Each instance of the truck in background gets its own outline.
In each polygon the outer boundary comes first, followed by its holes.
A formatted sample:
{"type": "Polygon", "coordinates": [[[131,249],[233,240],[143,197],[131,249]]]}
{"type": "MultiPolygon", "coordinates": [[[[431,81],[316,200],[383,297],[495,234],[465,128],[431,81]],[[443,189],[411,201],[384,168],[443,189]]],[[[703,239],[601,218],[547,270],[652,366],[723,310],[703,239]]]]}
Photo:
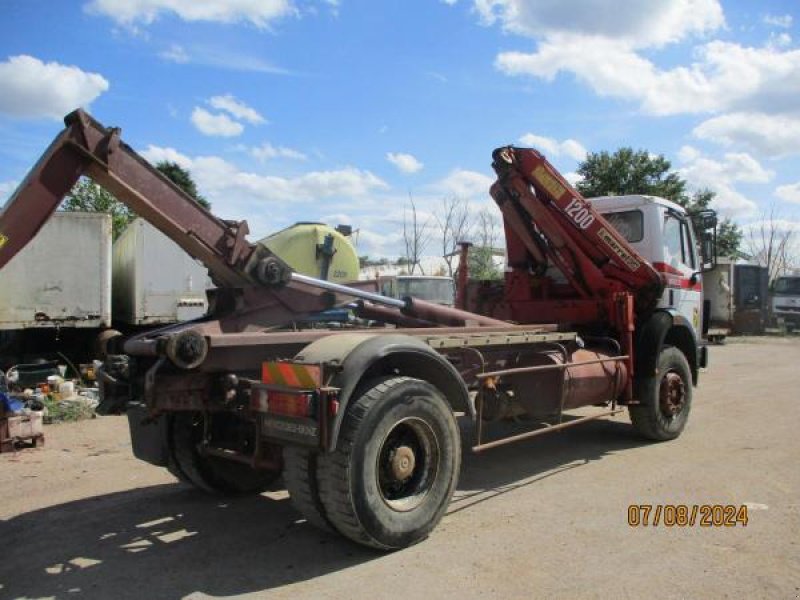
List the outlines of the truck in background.
{"type": "Polygon", "coordinates": [[[111,218],[108,214],[68,212],[57,212],[41,229],[33,240],[0,271],[0,366],[5,367],[34,358],[53,358],[56,352],[78,351],[77,361],[90,358],[91,342],[99,330],[111,325],[111,218]]]}
{"type": "Polygon", "coordinates": [[[446,306],[455,306],[455,285],[453,277],[443,276],[411,275],[386,275],[378,277],[378,284],[381,294],[388,297],[401,299],[405,297],[410,296],[446,306]]]}
{"type": "Polygon", "coordinates": [[[793,276],[784,276],[776,278],[771,287],[771,300],[770,304],[772,317],[778,326],[785,326],[786,330],[791,332],[800,328],[800,275],[793,276]]]}

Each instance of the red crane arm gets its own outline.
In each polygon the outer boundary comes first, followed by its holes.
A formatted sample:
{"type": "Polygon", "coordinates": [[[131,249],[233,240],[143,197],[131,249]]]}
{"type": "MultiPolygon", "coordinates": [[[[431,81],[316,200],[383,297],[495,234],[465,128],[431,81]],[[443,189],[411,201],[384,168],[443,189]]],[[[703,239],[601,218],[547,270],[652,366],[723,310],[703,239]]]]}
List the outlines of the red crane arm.
{"type": "Polygon", "coordinates": [[[566,180],[537,150],[508,146],[493,151],[493,165],[499,179],[491,188],[491,194],[502,211],[506,225],[509,248],[525,247],[528,265],[511,264],[511,268],[529,270],[541,275],[550,263],[563,274],[578,299],[608,298],[615,293],[630,292],[636,300],[636,312],[651,310],[660,298],[663,287],[661,276],[566,180]]]}

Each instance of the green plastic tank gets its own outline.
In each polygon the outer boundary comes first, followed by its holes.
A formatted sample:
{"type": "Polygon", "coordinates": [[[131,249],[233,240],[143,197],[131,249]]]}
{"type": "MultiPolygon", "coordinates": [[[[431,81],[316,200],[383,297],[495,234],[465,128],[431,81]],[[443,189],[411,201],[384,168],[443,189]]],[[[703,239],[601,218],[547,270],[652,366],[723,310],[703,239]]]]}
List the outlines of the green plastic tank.
{"type": "Polygon", "coordinates": [[[354,281],[358,279],[359,269],[359,262],[357,254],[349,239],[334,229],[322,223],[300,222],[266,237],[258,242],[287,263],[296,271],[302,274],[339,283],[354,281]]]}

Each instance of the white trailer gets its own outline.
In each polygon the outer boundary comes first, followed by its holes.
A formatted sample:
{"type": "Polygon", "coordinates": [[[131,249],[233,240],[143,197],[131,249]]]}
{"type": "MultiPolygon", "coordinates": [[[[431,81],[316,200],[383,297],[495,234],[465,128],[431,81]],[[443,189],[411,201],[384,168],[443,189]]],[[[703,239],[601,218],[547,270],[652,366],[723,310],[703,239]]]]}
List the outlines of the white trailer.
{"type": "Polygon", "coordinates": [[[111,218],[109,214],[69,212],[58,212],[42,228],[33,240],[0,271],[0,331],[55,328],[98,328],[111,325],[111,218]]]}
{"type": "Polygon", "coordinates": [[[131,325],[140,326],[165,324],[188,320],[202,316],[207,310],[206,290],[210,283],[207,269],[200,263],[193,259],[173,241],[143,219],[137,217],[113,244],[113,317],[115,325],[131,325]]]}

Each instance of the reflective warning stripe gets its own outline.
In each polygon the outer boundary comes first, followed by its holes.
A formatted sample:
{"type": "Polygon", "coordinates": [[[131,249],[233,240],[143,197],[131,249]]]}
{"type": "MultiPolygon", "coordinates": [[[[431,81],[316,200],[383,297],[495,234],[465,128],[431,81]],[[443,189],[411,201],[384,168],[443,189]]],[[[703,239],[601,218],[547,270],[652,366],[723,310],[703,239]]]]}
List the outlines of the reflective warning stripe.
{"type": "Polygon", "coordinates": [[[262,363],[262,382],[266,384],[280,385],[293,388],[306,389],[316,389],[321,387],[321,369],[320,365],[314,365],[286,362],[278,362],[272,361],[262,363]]]}

